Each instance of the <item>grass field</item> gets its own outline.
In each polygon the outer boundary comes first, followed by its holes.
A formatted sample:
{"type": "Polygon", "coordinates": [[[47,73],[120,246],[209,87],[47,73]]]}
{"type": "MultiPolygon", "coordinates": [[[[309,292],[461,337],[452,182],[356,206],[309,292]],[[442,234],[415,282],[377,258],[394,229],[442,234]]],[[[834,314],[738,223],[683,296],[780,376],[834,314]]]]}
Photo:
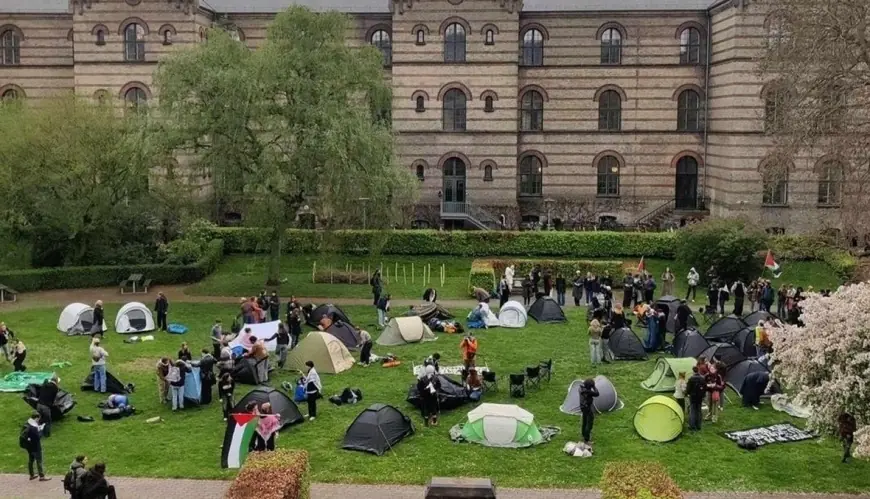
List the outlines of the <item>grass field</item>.
{"type": "MultiPolygon", "coordinates": [[[[431,286],[437,288],[442,299],[468,298],[468,279],[472,258],[454,257],[366,257],[335,255],[306,255],[302,256],[285,256],[282,261],[283,282],[280,288],[281,296],[348,298],[366,298],[371,296],[370,286],[365,282],[358,284],[311,283],[312,266],[315,261],[320,269],[331,267],[343,270],[347,264],[356,269],[374,269],[382,264],[385,269],[389,268],[389,281],[384,284],[385,292],[390,293],[396,298],[419,298],[426,287],[431,286]],[[423,265],[432,265],[431,282],[424,285],[422,271],[423,265]],[[445,265],[446,283],[441,287],[439,269],[441,264],[445,265]],[[415,278],[410,277],[413,263],[415,278]],[[397,267],[399,279],[394,278],[397,267]]],[[[226,258],[216,272],[201,282],[187,288],[188,294],[213,296],[253,296],[261,291],[265,280],[266,258],[262,256],[232,255],[226,258]]],[[[821,262],[779,262],[785,270],[780,279],[772,281],[776,287],[781,283],[792,283],[796,286],[813,286],[817,289],[837,287],[838,279],[831,269],[821,262]]],[[[647,259],[645,264],[658,281],[666,267],[670,267],[677,277],[677,293],[684,296],[688,266],[667,260],[647,259]]],[[[636,259],[624,259],[626,267],[635,269],[638,263],[636,259]]],[[[698,268],[700,274],[706,270],[698,268]]],[[[615,281],[619,281],[620,276],[616,276],[615,281]]]]}
{"type": "MultiPolygon", "coordinates": [[[[439,335],[437,342],[386,349],[376,346],[375,353],[394,352],[406,362],[398,368],[358,367],[339,375],[323,375],[326,397],[349,385],[363,389],[366,404],[377,402],[390,403],[412,416],[419,432],[381,457],[339,449],[344,431],[363,407],[321,404],[319,417],[282,433],[277,445],[310,450],[313,480],[328,482],[397,483],[420,484],[432,476],[489,476],[502,486],[549,487],[595,487],[606,462],[625,460],[652,460],[662,462],[685,490],[732,490],[859,491],[870,489],[870,463],[839,464],[839,443],[832,438],[765,447],[755,452],[742,451],[719,433],[791,420],[767,407],[757,411],[742,409],[734,392],[718,425],[706,425],[699,434],[686,434],[670,444],[654,444],[641,440],[631,425],[634,411],[651,394],[638,386],[653,367],[653,361],[609,364],[595,371],[589,367],[585,323],[578,308],[568,307],[568,324],[543,326],[533,323],[521,330],[494,329],[480,333],[480,354],[488,366],[503,376],[550,357],[556,360],[553,380],[538,391],[532,390],[519,404],[534,413],[539,424],[560,426],[564,432],[550,443],[529,449],[503,450],[450,442],[448,428],[462,421],[467,408],[443,414],[440,428],[423,429],[419,415],[403,400],[413,379],[410,364],[437,350],[442,353],[445,365],[459,363],[458,337],[439,335]],[[560,451],[565,442],[578,439],[579,419],[558,411],[570,381],[603,373],[613,381],[626,405],[623,410],[597,417],[593,435],[597,454],[591,459],[568,458],[560,451]]],[[[59,310],[39,309],[2,314],[2,318],[29,345],[29,370],[47,370],[51,361],[69,360],[74,366],[60,370],[61,386],[73,393],[79,404],[70,416],[55,425],[52,436],[43,443],[48,472],[62,473],[76,454],[85,453],[93,462],[105,460],[112,475],[163,477],[227,478],[233,475],[219,468],[220,449],[224,428],[218,405],[189,409],[177,415],[158,403],[153,371],[158,356],[174,354],[183,339],[196,351],[209,344],[208,333],[212,319],[221,316],[226,324],[236,312],[233,305],[174,304],[170,320],[187,324],[192,331],[183,337],[158,333],[155,342],[124,345],[123,336],[110,332],[104,344],[110,355],[108,370],[125,382],[134,382],[138,388],[131,400],[143,413],[123,420],[103,422],[98,418],[98,395],[80,392],[78,386],[89,370],[86,338],[65,336],[54,330],[59,310]],[[77,423],[75,415],[97,416],[95,423],[77,423]],[[166,422],[147,425],[144,420],[159,414],[166,422]]],[[[0,394],[0,472],[25,473],[27,456],[17,446],[18,429],[31,410],[17,394],[0,394]]],[[[353,321],[365,326],[375,321],[372,307],[346,307],[353,321]]],[[[486,395],[486,402],[509,402],[505,382],[497,393],[486,395]]],[[[273,384],[296,376],[288,372],[273,377],[273,384]]],[[[107,318],[113,319],[117,307],[108,307],[107,318]]],[[[0,372],[9,372],[9,365],[0,360],[0,372]]],[[[244,396],[245,386],[238,386],[236,397],[244,396]]],[[[462,317],[467,311],[453,311],[462,317]]]]}

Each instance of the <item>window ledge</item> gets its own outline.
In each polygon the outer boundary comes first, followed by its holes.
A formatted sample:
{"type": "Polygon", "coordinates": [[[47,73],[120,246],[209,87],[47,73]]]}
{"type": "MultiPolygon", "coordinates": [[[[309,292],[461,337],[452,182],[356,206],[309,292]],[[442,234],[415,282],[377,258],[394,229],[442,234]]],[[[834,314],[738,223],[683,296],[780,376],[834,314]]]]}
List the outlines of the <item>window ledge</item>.
{"type": "Polygon", "coordinates": [[[841,207],[841,204],[838,203],[834,204],[828,204],[818,203],[816,208],[823,209],[837,209],[841,207]]]}
{"type": "Polygon", "coordinates": [[[541,198],[544,196],[541,194],[518,194],[517,197],[523,199],[532,199],[541,198]]]}
{"type": "Polygon", "coordinates": [[[421,113],[425,112],[425,108],[415,108],[415,112],[420,113],[421,113]]]}
{"type": "Polygon", "coordinates": [[[616,199],[620,198],[620,194],[612,194],[608,195],[604,194],[596,194],[596,198],[603,199],[616,199]]]}
{"type": "Polygon", "coordinates": [[[763,208],[770,208],[777,209],[788,208],[790,207],[788,203],[782,204],[776,204],[762,203],[761,206],[763,208]]]}

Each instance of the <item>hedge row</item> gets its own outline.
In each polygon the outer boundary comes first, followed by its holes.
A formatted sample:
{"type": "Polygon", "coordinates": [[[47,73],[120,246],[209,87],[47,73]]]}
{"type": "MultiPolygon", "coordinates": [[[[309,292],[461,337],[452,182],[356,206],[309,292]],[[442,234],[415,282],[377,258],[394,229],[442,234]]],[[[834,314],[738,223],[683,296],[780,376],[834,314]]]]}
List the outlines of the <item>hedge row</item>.
{"type": "MultiPolygon", "coordinates": [[[[673,232],[651,233],[627,232],[567,232],[451,231],[408,230],[404,231],[346,230],[328,232],[311,230],[289,229],[284,247],[287,253],[317,253],[325,251],[344,254],[367,254],[372,252],[391,255],[522,256],[565,256],[585,258],[622,257],[672,258],[675,236],[673,232]]],[[[216,228],[213,236],[224,240],[227,253],[265,253],[269,251],[268,239],[270,235],[269,230],[254,228],[216,228]]]]}
{"type": "Polygon", "coordinates": [[[830,246],[821,238],[817,237],[789,235],[772,237],[770,241],[770,248],[777,259],[786,261],[819,260],[830,266],[840,279],[846,280],[850,279],[858,264],[857,258],[847,251],[830,246]]]}
{"type": "Polygon", "coordinates": [[[471,292],[475,288],[479,288],[490,291],[495,289],[496,279],[496,274],[491,261],[487,260],[474,260],[472,263],[469,278],[469,291],[471,292]]]}
{"type": "Polygon", "coordinates": [[[308,452],[304,451],[283,449],[267,452],[256,452],[249,455],[241,470],[225,495],[225,499],[310,499],[309,464],[308,452]]]}
{"type": "Polygon", "coordinates": [[[534,265],[540,265],[542,270],[549,270],[554,279],[558,274],[562,274],[569,282],[573,279],[575,272],[579,271],[583,274],[590,273],[599,276],[609,273],[616,285],[621,282],[621,277],[624,271],[623,261],[555,260],[489,259],[479,259],[472,262],[469,280],[469,288],[478,287],[487,290],[494,290],[498,281],[504,274],[504,269],[510,265],[515,265],[515,278],[520,278],[530,273],[534,265]]]}
{"type": "Polygon", "coordinates": [[[26,292],[51,289],[62,289],[116,286],[132,274],[142,274],[145,279],[151,279],[155,284],[164,285],[196,282],[215,271],[224,254],[224,242],[219,239],[209,241],[202,257],[198,262],[188,265],[149,264],[139,265],[68,267],[58,267],[5,271],[0,273],[0,283],[21,292],[26,292]]]}
{"type": "Polygon", "coordinates": [[[682,495],[680,490],[661,464],[653,462],[612,462],[605,465],[600,485],[602,499],[680,499],[682,495]]]}

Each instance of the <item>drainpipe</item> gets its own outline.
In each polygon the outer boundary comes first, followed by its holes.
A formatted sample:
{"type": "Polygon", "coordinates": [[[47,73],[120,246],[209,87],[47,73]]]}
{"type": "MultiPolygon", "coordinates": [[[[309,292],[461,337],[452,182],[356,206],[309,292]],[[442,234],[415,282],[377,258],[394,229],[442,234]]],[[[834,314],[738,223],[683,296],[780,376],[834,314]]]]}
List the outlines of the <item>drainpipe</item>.
{"type": "Polygon", "coordinates": [[[707,210],[711,210],[705,203],[707,188],[707,171],[708,165],[707,161],[710,114],[709,111],[709,92],[710,72],[712,53],[711,41],[712,39],[712,32],[711,9],[706,10],[707,31],[706,42],[706,57],[704,93],[704,111],[705,115],[703,145],[703,162],[701,192],[701,200],[707,210]]]}

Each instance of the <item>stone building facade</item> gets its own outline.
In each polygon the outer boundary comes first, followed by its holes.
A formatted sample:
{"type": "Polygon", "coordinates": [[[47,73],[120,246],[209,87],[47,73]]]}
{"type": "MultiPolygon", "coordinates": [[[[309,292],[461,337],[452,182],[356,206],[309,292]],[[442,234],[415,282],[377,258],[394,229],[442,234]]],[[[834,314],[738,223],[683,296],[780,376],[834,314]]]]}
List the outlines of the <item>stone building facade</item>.
{"type": "Polygon", "coordinates": [[[772,94],[756,74],[754,61],[772,34],[768,13],[748,0],[524,0],[3,0],[0,4],[0,97],[38,99],[69,91],[96,99],[116,99],[128,105],[141,105],[156,97],[151,78],[159,58],[205,39],[208,28],[218,21],[237,26],[239,39],[253,49],[262,43],[273,15],[295,2],[318,10],[335,9],[353,16],[349,44],[376,44],[385,54],[385,77],[393,89],[392,116],[399,162],[421,178],[421,205],[434,211],[419,217],[467,225],[498,220],[503,215],[508,225],[554,218],[576,227],[608,216],[626,224],[661,221],[675,215],[748,216],[772,231],[802,232],[838,227],[839,186],[827,183],[824,200],[816,157],[794,165],[788,178],[772,178],[764,172],[771,141],[763,129],[772,94]]]}

